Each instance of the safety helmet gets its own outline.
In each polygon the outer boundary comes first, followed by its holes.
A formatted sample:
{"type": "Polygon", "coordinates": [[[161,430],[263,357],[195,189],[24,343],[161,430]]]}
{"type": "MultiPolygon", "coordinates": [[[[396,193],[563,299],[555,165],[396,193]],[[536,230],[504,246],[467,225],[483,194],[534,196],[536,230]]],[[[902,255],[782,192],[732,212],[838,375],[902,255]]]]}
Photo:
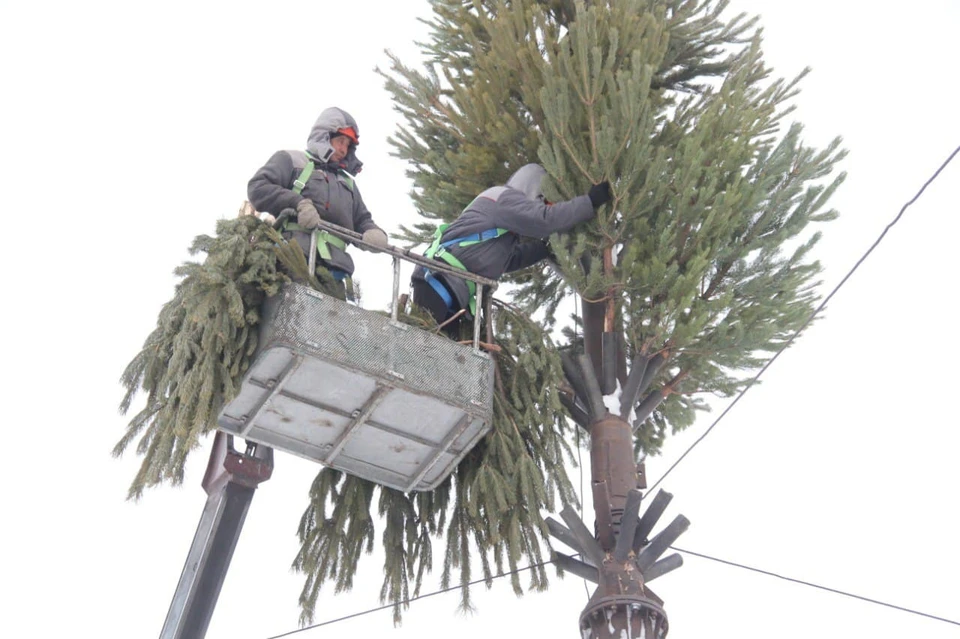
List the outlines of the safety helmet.
{"type": "Polygon", "coordinates": [[[347,137],[351,140],[353,144],[359,144],[359,137],[354,127],[346,127],[338,128],[335,134],[343,135],[347,137]]]}

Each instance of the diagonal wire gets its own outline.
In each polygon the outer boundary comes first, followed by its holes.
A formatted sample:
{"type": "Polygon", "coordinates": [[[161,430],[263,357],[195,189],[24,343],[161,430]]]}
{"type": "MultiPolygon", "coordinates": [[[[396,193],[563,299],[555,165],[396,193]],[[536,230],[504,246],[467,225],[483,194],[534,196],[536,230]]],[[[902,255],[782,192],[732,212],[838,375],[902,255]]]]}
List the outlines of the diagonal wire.
{"type": "MultiPolygon", "coordinates": [[[[464,584],[458,584],[429,593],[412,597],[402,601],[388,604],[340,617],[269,637],[268,639],[278,639],[321,627],[329,625],[393,607],[397,605],[406,605],[410,603],[463,588],[464,584]]],[[[535,569],[554,563],[550,561],[546,561],[513,570],[492,577],[490,581],[535,569]]],[[[487,578],[481,578],[467,583],[466,588],[486,582],[487,578]]]]}
{"type": "MultiPolygon", "coordinates": [[[[580,478],[580,493],[579,497],[580,503],[580,518],[583,519],[583,503],[585,494],[583,484],[583,473],[581,453],[580,430],[578,425],[575,425],[577,453],[580,478]]],[[[586,578],[583,582],[586,596],[589,600],[590,594],[586,578]]]]}
{"type": "Polygon", "coordinates": [[[739,568],[798,584],[814,588],[879,605],[959,626],[960,622],[881,601],[813,583],[789,577],[772,572],[717,558],[673,546],[672,549],[682,553],[730,566],[739,568]]]}
{"type": "MultiPolygon", "coordinates": [[[[575,430],[580,484],[580,493],[579,497],[580,501],[580,518],[583,519],[583,503],[585,495],[583,480],[584,477],[582,463],[581,450],[580,429],[578,425],[574,425],[575,430]]],[[[575,292],[574,297],[575,319],[574,323],[575,331],[577,331],[578,321],[581,321],[579,307],[579,298],[575,292]]],[[[590,594],[586,578],[583,582],[586,596],[589,600],[590,594]]]]}
{"type": "MultiPolygon", "coordinates": [[[[676,460],[648,491],[652,492],[672,471],[712,430],[755,383],[766,370],[813,320],[879,244],[888,232],[900,219],[908,207],[918,200],[925,190],[949,164],[960,151],[958,146],[946,160],[924,184],[914,197],[903,206],[893,221],[888,224],[878,238],[803,324],[759,371],[735,399],[692,445],[676,460]]],[[[960,622],[812,583],[784,576],[771,572],[720,559],[678,548],[673,548],[677,551],[731,566],[819,589],[947,623],[960,626],[960,622]]],[[[278,639],[342,621],[434,596],[462,588],[462,584],[418,596],[396,603],[392,603],[269,637],[268,639],[278,639]]],[[[492,577],[491,581],[529,570],[539,568],[554,562],[542,562],[514,570],[492,577]]],[[[484,582],[488,579],[482,578],[468,583],[467,587],[484,582]]]]}
{"type": "MultiPolygon", "coordinates": [[[[742,564],[671,546],[673,550],[689,555],[783,580],[878,605],[887,607],[904,612],[959,626],[960,622],[909,608],[881,601],[814,583],[793,578],[742,564]]],[[[267,639],[279,639],[310,630],[391,608],[395,605],[404,605],[419,600],[460,589],[463,585],[456,585],[430,593],[410,598],[395,604],[387,604],[284,633],[272,636],[267,639]]],[[[548,565],[555,562],[549,561],[535,564],[492,577],[491,581],[548,565]]],[[[487,580],[482,578],[466,584],[470,586],[477,585],[487,580]]]]}
{"type": "Polygon", "coordinates": [[[904,205],[894,219],[889,223],[871,246],[859,259],[850,270],[800,327],[789,338],[781,347],[747,384],[737,396],[711,424],[700,437],[696,439],[653,485],[648,491],[649,495],[714,428],[740,400],[762,375],[795,339],[813,320],[826,306],[826,305],[880,243],[888,232],[901,218],[907,208],[917,201],[926,189],[949,164],[960,151],[959,145],[923,185],[913,198],[904,205]]]}

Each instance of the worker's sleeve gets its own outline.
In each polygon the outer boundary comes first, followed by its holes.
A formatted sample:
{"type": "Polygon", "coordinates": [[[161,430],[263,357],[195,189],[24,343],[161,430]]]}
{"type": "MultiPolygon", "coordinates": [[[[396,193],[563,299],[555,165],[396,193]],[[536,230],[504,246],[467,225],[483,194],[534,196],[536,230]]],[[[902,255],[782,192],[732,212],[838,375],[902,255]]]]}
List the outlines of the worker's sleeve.
{"type": "Polygon", "coordinates": [[[518,242],[515,246],[514,250],[509,259],[505,272],[510,272],[525,268],[547,258],[550,254],[549,248],[546,242],[541,240],[533,240],[535,241],[518,242]]]}
{"type": "Polygon", "coordinates": [[[521,191],[508,188],[498,199],[491,216],[494,225],[522,236],[546,239],[552,234],[569,230],[578,224],[590,220],[596,215],[588,196],[584,195],[565,202],[548,205],[540,201],[529,200],[521,191]]]}
{"type": "Polygon", "coordinates": [[[372,219],[372,215],[366,207],[355,181],[354,184],[354,200],[353,223],[354,229],[361,234],[368,230],[375,228],[379,228],[372,219]]]}
{"type": "Polygon", "coordinates": [[[277,151],[262,168],[258,170],[248,183],[248,199],[257,211],[270,213],[276,216],[283,210],[287,208],[296,208],[297,204],[304,198],[290,188],[295,178],[295,170],[291,156],[286,151],[277,151]]]}

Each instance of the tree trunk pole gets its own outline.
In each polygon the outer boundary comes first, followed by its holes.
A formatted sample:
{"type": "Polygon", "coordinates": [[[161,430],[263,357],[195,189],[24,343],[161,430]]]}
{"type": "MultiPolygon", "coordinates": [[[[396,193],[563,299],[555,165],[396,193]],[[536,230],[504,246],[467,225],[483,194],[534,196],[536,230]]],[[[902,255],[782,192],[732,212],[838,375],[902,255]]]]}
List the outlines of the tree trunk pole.
{"type": "MultiPolygon", "coordinates": [[[[589,427],[591,442],[591,473],[595,516],[594,533],[597,546],[588,554],[597,571],[597,587],[580,616],[580,631],[583,639],[661,639],[666,636],[668,624],[661,600],[646,587],[644,575],[637,560],[639,548],[647,543],[641,538],[639,545],[633,542],[640,502],[638,468],[635,456],[632,424],[599,406],[589,427]],[[627,542],[617,543],[622,529],[630,538],[627,542]]],[[[611,286],[600,301],[583,301],[584,352],[588,358],[579,365],[580,378],[593,377],[606,396],[614,393],[618,378],[622,386],[626,384],[625,346],[622,326],[617,324],[615,287],[611,286]]],[[[606,281],[612,282],[614,273],[613,255],[612,246],[603,248],[602,266],[606,281]]],[[[572,561],[582,570],[589,575],[589,567],[572,561]]],[[[588,397],[580,397],[584,405],[591,406],[588,397]]]]}
{"type": "MultiPolygon", "coordinates": [[[[615,289],[612,287],[607,290],[605,305],[603,329],[604,333],[613,333],[615,329],[614,321],[615,319],[615,289]]],[[[603,263],[604,275],[608,278],[612,278],[614,271],[612,245],[603,249],[603,263]]]]}
{"type": "MultiPolygon", "coordinates": [[[[608,501],[604,503],[594,503],[596,517],[598,522],[609,517],[614,528],[615,533],[619,532],[620,521],[629,491],[637,489],[638,481],[637,464],[634,456],[632,426],[618,416],[608,414],[605,418],[593,423],[591,427],[591,469],[593,485],[605,484],[608,501]]],[[[612,545],[606,547],[601,543],[605,552],[611,551],[612,545]]]]}
{"type": "MultiPolygon", "coordinates": [[[[555,553],[554,560],[563,568],[594,582],[597,587],[580,616],[579,627],[582,639],[663,639],[667,635],[668,624],[661,600],[645,586],[647,582],[680,566],[683,560],[677,554],[660,560],[660,556],[690,524],[684,516],[679,516],[663,531],[648,539],[671,496],[660,490],[642,517],[638,517],[643,497],[640,484],[641,476],[634,454],[633,425],[618,414],[612,414],[602,400],[593,362],[584,353],[577,357],[561,353],[565,373],[579,400],[589,411],[578,411],[582,425],[589,420],[588,429],[591,439],[591,473],[595,520],[593,534],[569,505],[561,514],[566,526],[548,518],[549,533],[577,551],[583,560],[555,553]]],[[[632,395],[638,395],[645,386],[641,377],[655,374],[658,363],[650,371],[646,357],[638,356],[634,365],[641,366],[630,385],[632,395]]]]}
{"type": "Polygon", "coordinates": [[[593,366],[595,376],[598,380],[602,379],[602,365],[603,359],[602,338],[606,312],[605,301],[591,302],[584,300],[582,306],[582,313],[584,344],[584,351],[589,356],[593,366]]]}
{"type": "MultiPolygon", "coordinates": [[[[633,436],[631,424],[612,413],[591,423],[591,473],[593,485],[596,538],[603,551],[604,559],[598,569],[598,585],[582,613],[580,619],[581,636],[589,639],[654,638],[666,637],[667,621],[661,600],[646,588],[644,576],[637,563],[635,549],[628,553],[625,559],[618,561],[614,551],[621,530],[627,523],[623,518],[629,494],[638,490],[639,476],[633,449],[633,436]]],[[[632,544],[634,527],[628,529],[632,544]]],[[[632,516],[635,520],[637,505],[635,501],[632,516]]]]}

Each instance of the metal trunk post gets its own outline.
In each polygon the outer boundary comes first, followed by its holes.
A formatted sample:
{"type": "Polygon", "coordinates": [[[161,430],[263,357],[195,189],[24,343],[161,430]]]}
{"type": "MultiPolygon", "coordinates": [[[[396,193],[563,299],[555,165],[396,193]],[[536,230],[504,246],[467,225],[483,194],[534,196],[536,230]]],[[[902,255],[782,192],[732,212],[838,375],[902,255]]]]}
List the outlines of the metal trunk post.
{"type": "Polygon", "coordinates": [[[641,518],[640,510],[645,482],[634,455],[633,425],[627,420],[639,395],[646,391],[655,371],[646,376],[647,358],[638,358],[625,387],[627,394],[620,415],[611,414],[605,406],[596,369],[588,354],[560,353],[564,371],[571,388],[564,392],[563,402],[578,425],[589,432],[591,439],[591,469],[595,522],[592,534],[573,509],[567,507],[561,513],[564,524],[547,518],[549,533],[580,554],[580,559],[554,552],[554,559],[560,568],[595,583],[597,587],[580,616],[579,622],[582,639],[661,639],[667,636],[668,622],[660,600],[647,586],[650,581],[680,566],[683,560],[676,554],[659,558],[690,524],[681,514],[656,536],[649,537],[671,498],[670,494],[659,490],[641,518]]]}

